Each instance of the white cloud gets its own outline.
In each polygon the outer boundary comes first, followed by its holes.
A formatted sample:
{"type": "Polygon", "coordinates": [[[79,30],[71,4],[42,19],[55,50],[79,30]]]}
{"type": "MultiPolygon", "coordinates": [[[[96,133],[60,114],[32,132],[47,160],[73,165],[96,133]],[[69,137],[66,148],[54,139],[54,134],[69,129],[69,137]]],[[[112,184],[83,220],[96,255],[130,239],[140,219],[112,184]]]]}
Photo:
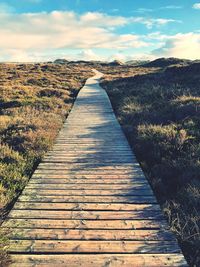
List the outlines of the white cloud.
{"type": "Polygon", "coordinates": [[[146,38],[148,40],[164,40],[168,39],[169,36],[161,33],[160,31],[155,31],[157,32],[152,32],[144,36],[144,38],[146,38]]]}
{"type": "Polygon", "coordinates": [[[1,61],[19,62],[29,62],[36,61],[34,62],[41,61],[48,61],[49,59],[49,55],[45,55],[44,53],[37,51],[28,51],[21,49],[2,49],[4,50],[0,50],[1,57],[1,61]]]}
{"type": "Polygon", "coordinates": [[[124,54],[119,52],[114,54],[113,54],[107,58],[108,61],[119,60],[123,62],[129,61],[132,60],[151,60],[155,59],[155,55],[153,55],[150,53],[140,53],[134,54],[136,53],[130,54],[124,54]]]}
{"type": "Polygon", "coordinates": [[[171,9],[180,9],[184,8],[181,6],[171,5],[167,5],[169,6],[164,6],[159,8],[160,10],[171,9]]]}
{"type": "Polygon", "coordinates": [[[79,53],[73,57],[73,59],[86,60],[86,61],[93,60],[102,60],[102,57],[101,57],[95,53],[90,49],[85,49],[87,50],[83,50],[79,53]]]}
{"type": "Polygon", "coordinates": [[[111,12],[115,13],[120,11],[118,10],[120,9],[115,8],[110,10],[112,11],[111,12]]]}
{"type": "Polygon", "coordinates": [[[112,54],[112,55],[108,57],[108,61],[118,60],[123,62],[127,61],[127,56],[122,53],[118,52],[119,53],[112,54]]]}
{"type": "Polygon", "coordinates": [[[147,8],[139,8],[134,12],[141,13],[153,12],[153,9],[147,8]]]}
{"type": "Polygon", "coordinates": [[[193,6],[194,9],[200,9],[200,3],[195,3],[193,6]]]}
{"type": "Polygon", "coordinates": [[[7,49],[41,49],[50,48],[54,49],[63,48],[80,48],[84,49],[97,48],[104,48],[113,49],[118,48],[138,47],[147,45],[136,35],[132,34],[116,34],[114,30],[117,27],[122,26],[128,22],[125,17],[111,16],[99,13],[87,13],[81,16],[79,16],[73,12],[68,12],[54,11],[50,13],[43,12],[41,13],[13,14],[0,14],[0,21],[1,25],[0,32],[0,49],[6,48],[7,49]]]}
{"type": "Polygon", "coordinates": [[[143,24],[149,29],[153,28],[154,27],[159,27],[173,22],[180,23],[181,21],[176,20],[172,19],[156,18],[150,18],[138,17],[134,17],[136,18],[132,18],[131,21],[135,23],[139,23],[143,24]]]}
{"type": "Polygon", "coordinates": [[[184,6],[172,5],[168,5],[166,6],[162,6],[158,8],[150,9],[152,8],[139,8],[134,12],[139,13],[147,13],[161,10],[165,10],[169,9],[173,10],[178,9],[182,9],[183,7],[184,6]]]}
{"type": "Polygon", "coordinates": [[[166,41],[164,45],[163,45],[159,48],[153,51],[152,54],[157,55],[155,56],[175,57],[193,59],[200,59],[200,34],[198,33],[189,32],[184,34],[180,33],[173,36],[168,36],[166,41]]]}
{"type": "Polygon", "coordinates": [[[104,26],[106,25],[107,27],[112,26],[121,26],[125,25],[129,23],[129,21],[127,18],[119,16],[110,16],[102,13],[94,12],[89,12],[80,17],[80,21],[87,24],[89,23],[94,26],[104,26]]]}
{"type": "MultiPolygon", "coordinates": [[[[34,13],[26,13],[22,14],[12,13],[6,5],[3,5],[4,12],[0,12],[0,51],[1,49],[0,60],[5,58],[3,54],[7,55],[6,58],[14,61],[21,60],[23,59],[27,61],[33,60],[45,57],[47,51],[60,51],[66,49],[82,49],[82,57],[88,57],[92,59],[99,59],[92,51],[92,49],[109,49],[109,51],[123,49],[134,49],[148,46],[150,44],[148,39],[144,40],[144,36],[135,34],[127,34],[117,33],[116,29],[129,24],[143,24],[148,28],[159,27],[177,21],[172,19],[155,18],[133,17],[113,16],[98,12],[90,12],[80,15],[74,12],[66,11],[58,11],[34,13]]],[[[27,0],[30,1],[39,1],[37,0],[27,0]]],[[[79,56],[80,54],[75,55],[79,56]]]]}

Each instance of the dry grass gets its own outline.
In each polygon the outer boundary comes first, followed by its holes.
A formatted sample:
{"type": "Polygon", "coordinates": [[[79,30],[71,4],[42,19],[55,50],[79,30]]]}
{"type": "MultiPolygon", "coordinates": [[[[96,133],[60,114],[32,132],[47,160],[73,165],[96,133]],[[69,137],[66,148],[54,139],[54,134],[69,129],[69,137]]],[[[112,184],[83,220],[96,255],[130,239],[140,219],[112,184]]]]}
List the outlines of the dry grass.
{"type": "MultiPolygon", "coordinates": [[[[93,75],[92,71],[86,66],[73,66],[50,64],[0,64],[0,74],[1,78],[0,85],[0,172],[0,205],[2,218],[11,207],[17,197],[27,183],[30,176],[44,155],[51,147],[59,130],[60,129],[70,110],[77,94],[87,78],[93,75]]],[[[5,266],[9,259],[6,253],[7,242],[6,233],[0,232],[0,266],[5,266]]]]}
{"type": "Polygon", "coordinates": [[[92,73],[89,68],[82,66],[71,66],[55,64],[0,64],[0,73],[1,77],[0,86],[0,131],[1,135],[0,144],[0,205],[2,208],[9,204],[16,197],[26,184],[32,172],[39,162],[46,151],[50,149],[57,134],[70,110],[78,91],[83,85],[85,81],[92,73]]]}
{"type": "Polygon", "coordinates": [[[102,81],[102,85],[107,91],[118,118],[123,127],[131,145],[135,151],[136,155],[144,170],[164,211],[168,218],[171,228],[175,233],[178,239],[190,266],[200,266],[200,178],[200,101],[199,97],[200,91],[200,66],[191,66],[175,67],[167,69],[143,68],[117,67],[111,69],[105,68],[104,73],[109,72],[102,81]]]}

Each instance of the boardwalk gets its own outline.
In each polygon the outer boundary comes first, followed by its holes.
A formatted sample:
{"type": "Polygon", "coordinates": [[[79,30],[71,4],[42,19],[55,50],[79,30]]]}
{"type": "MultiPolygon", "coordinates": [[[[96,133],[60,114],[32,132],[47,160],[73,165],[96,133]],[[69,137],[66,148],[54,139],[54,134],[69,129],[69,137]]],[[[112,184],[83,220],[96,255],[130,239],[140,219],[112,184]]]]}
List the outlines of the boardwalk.
{"type": "Polygon", "coordinates": [[[187,266],[174,236],[167,230],[167,226],[156,200],[148,183],[141,170],[115,117],[110,103],[106,93],[98,84],[99,73],[94,77],[88,80],[85,86],[80,92],[73,108],[59,135],[53,148],[46,156],[35,172],[10,213],[8,219],[3,226],[10,227],[10,251],[12,262],[10,266],[14,267],[31,266],[49,266],[90,267],[153,266],[187,266]]]}

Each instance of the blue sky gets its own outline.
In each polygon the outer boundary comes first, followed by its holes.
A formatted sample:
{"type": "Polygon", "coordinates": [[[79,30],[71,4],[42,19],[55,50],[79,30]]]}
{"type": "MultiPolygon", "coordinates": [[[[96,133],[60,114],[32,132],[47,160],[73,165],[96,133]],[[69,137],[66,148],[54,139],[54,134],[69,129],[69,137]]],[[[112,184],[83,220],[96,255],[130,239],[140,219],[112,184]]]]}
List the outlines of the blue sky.
{"type": "Polygon", "coordinates": [[[56,0],[12,0],[0,1],[0,61],[40,61],[53,60],[57,58],[93,60],[108,60],[119,59],[124,61],[134,59],[153,59],[159,57],[175,57],[196,59],[200,59],[200,2],[188,0],[179,0],[175,1],[169,0],[162,1],[158,0],[145,1],[139,0],[56,0]]]}

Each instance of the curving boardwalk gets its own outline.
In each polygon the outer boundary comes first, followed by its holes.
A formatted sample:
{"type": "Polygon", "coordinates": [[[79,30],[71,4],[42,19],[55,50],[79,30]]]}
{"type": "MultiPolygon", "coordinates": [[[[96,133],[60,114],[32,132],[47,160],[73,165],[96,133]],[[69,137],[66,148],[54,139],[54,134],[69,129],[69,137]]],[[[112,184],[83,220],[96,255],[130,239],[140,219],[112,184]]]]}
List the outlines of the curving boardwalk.
{"type": "Polygon", "coordinates": [[[59,134],[52,151],[48,153],[33,175],[23,192],[16,203],[3,227],[10,227],[10,251],[12,262],[10,266],[15,267],[30,266],[34,267],[39,266],[97,267],[146,266],[188,266],[173,235],[167,230],[167,226],[156,200],[148,183],[142,172],[116,119],[106,92],[99,85],[100,72],[94,77],[89,79],[80,92],[72,110],[68,118],[59,134]]]}

